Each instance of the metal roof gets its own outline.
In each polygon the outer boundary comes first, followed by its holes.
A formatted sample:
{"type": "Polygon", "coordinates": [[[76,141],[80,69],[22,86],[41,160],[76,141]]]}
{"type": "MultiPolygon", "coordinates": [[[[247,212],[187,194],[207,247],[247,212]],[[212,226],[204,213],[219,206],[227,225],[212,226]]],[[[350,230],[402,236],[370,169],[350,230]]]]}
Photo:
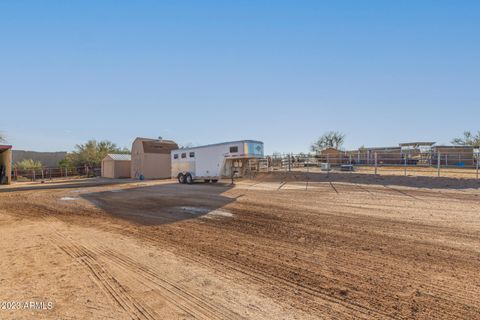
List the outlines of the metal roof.
{"type": "Polygon", "coordinates": [[[12,146],[10,145],[0,145],[0,150],[8,150],[12,148],[12,146]]]}
{"type": "Polygon", "coordinates": [[[129,154],[108,154],[107,157],[108,158],[112,159],[110,160],[121,161],[131,161],[131,155],[129,154]]]}
{"type": "Polygon", "coordinates": [[[411,142],[407,143],[399,143],[399,146],[404,147],[410,146],[414,147],[423,146],[432,146],[436,143],[434,142],[411,142]]]}
{"type": "Polygon", "coordinates": [[[225,145],[237,143],[256,143],[264,145],[262,141],[252,140],[239,140],[235,141],[225,142],[211,144],[199,146],[177,149],[171,151],[185,151],[202,148],[216,146],[221,145],[225,145]]]}

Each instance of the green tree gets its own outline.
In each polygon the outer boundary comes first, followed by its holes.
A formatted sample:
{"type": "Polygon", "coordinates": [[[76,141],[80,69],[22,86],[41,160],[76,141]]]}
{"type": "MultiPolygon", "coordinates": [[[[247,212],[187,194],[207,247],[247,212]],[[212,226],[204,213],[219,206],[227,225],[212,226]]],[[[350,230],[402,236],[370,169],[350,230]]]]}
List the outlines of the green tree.
{"type": "Polygon", "coordinates": [[[72,153],[68,154],[66,158],[60,162],[60,165],[64,167],[76,166],[80,166],[87,165],[91,167],[96,167],[100,166],[101,162],[106,155],[112,153],[118,153],[127,154],[131,152],[126,148],[119,148],[116,144],[111,142],[107,140],[99,141],[93,140],[89,140],[84,144],[76,145],[75,149],[72,153]]]}
{"type": "Polygon", "coordinates": [[[30,159],[25,159],[21,161],[16,163],[15,166],[18,169],[22,170],[26,170],[41,169],[43,166],[41,162],[30,159]]]}
{"type": "Polygon", "coordinates": [[[335,131],[330,131],[323,134],[320,138],[319,136],[318,140],[311,145],[311,150],[315,152],[319,152],[324,149],[327,148],[331,148],[340,149],[343,144],[345,140],[345,135],[342,133],[335,131]]]}
{"type": "Polygon", "coordinates": [[[471,134],[473,133],[469,131],[465,131],[463,137],[453,139],[451,142],[452,144],[460,146],[479,146],[480,144],[480,131],[477,131],[477,134],[471,134]]]}

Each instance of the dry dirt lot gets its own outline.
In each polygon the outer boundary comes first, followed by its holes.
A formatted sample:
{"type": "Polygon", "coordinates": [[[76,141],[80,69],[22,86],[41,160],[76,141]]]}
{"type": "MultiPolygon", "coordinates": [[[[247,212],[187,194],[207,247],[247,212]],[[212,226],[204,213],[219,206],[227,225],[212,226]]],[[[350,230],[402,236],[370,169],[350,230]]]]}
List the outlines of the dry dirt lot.
{"type": "Polygon", "coordinates": [[[52,302],[51,310],[0,310],[0,319],[42,318],[51,319],[337,319],[480,319],[480,182],[464,180],[398,177],[378,177],[350,174],[313,175],[274,173],[257,176],[254,180],[241,180],[233,187],[226,183],[181,185],[172,181],[80,180],[31,185],[23,184],[0,188],[0,302],[52,302]]]}

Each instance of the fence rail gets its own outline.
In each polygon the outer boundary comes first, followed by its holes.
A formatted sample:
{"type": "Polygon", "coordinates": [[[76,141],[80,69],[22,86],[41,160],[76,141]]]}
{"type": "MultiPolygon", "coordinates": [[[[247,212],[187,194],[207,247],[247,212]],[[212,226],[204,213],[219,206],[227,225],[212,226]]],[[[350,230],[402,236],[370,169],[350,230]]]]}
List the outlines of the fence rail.
{"type": "Polygon", "coordinates": [[[382,152],[365,153],[357,152],[340,152],[342,153],[330,154],[311,155],[305,154],[277,154],[268,156],[261,160],[254,160],[249,165],[250,171],[273,171],[277,170],[294,171],[316,170],[323,171],[352,171],[363,173],[423,176],[443,176],[463,178],[472,178],[479,179],[479,172],[480,154],[475,152],[466,152],[444,153],[438,152],[426,154],[417,154],[382,152]]]}
{"type": "Polygon", "coordinates": [[[84,176],[85,177],[92,177],[100,175],[101,170],[98,166],[93,168],[86,166],[82,166],[80,167],[65,167],[43,168],[38,168],[22,170],[23,169],[14,168],[12,171],[12,177],[13,181],[26,181],[45,180],[49,180],[57,178],[78,177],[84,176]]]}
{"type": "MultiPolygon", "coordinates": [[[[479,179],[480,153],[472,152],[467,152],[416,154],[384,152],[363,153],[359,152],[341,152],[334,154],[322,154],[318,155],[306,154],[274,154],[261,159],[251,160],[248,165],[247,172],[265,172],[278,170],[293,171],[353,171],[360,173],[424,176],[438,176],[462,178],[479,179]]],[[[70,167],[40,168],[24,170],[13,168],[12,177],[14,181],[43,180],[70,177],[92,177],[101,175],[101,167],[94,167],[83,166],[79,167],[70,167]]]]}

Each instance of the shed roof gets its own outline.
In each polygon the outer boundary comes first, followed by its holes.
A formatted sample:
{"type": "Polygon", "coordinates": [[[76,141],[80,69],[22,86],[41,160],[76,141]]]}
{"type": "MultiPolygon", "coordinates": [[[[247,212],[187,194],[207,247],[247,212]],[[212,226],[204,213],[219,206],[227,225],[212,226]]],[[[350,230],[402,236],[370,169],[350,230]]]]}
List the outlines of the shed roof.
{"type": "Polygon", "coordinates": [[[104,161],[106,159],[110,160],[119,161],[131,161],[131,155],[129,154],[109,154],[105,157],[104,161]]]}
{"type": "MultiPolygon", "coordinates": [[[[170,154],[170,151],[179,147],[173,140],[154,139],[138,137],[134,140],[133,144],[140,144],[141,142],[142,149],[144,153],[151,153],[170,154]]],[[[133,150],[133,145],[132,147],[133,150]]]]}
{"type": "Polygon", "coordinates": [[[12,148],[12,146],[10,145],[0,145],[0,151],[8,150],[12,148]]]}

